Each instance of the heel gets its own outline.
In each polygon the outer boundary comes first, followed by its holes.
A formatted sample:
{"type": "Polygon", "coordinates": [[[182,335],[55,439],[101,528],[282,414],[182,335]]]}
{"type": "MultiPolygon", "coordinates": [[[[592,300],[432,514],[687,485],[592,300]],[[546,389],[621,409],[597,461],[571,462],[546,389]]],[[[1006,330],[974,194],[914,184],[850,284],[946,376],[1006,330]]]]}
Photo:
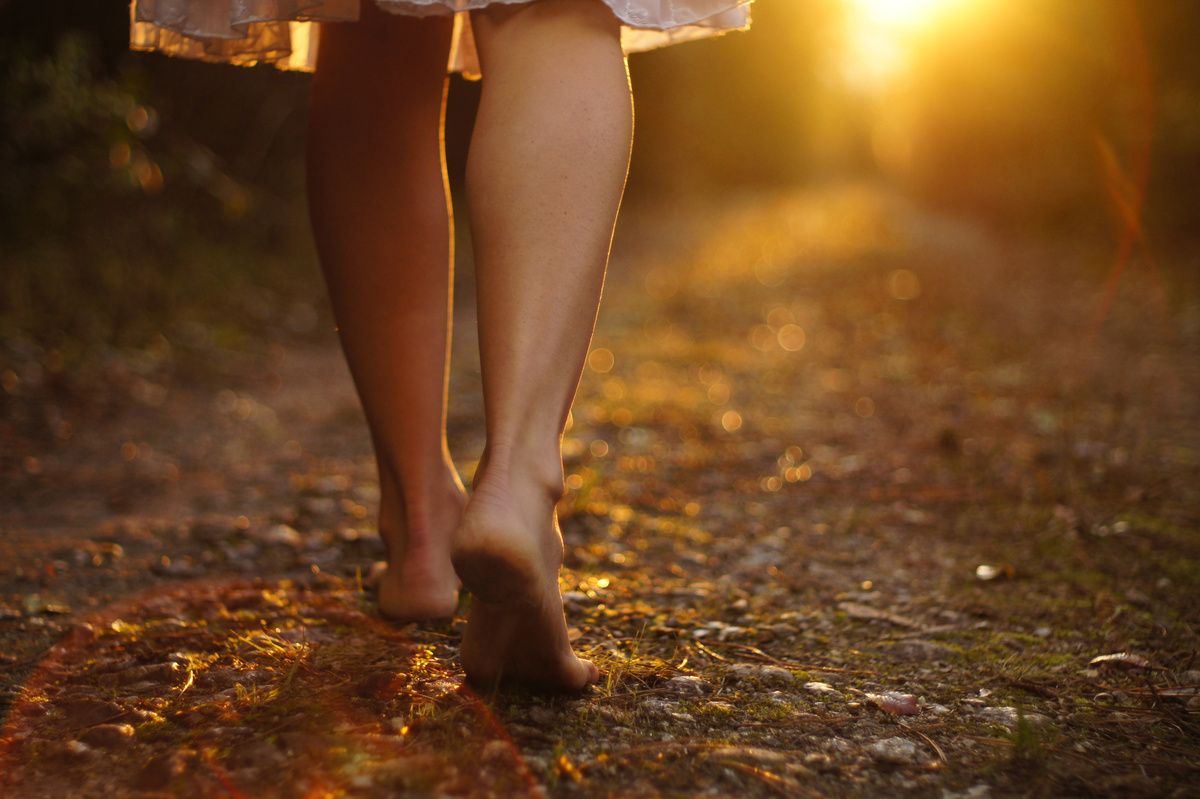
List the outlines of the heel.
{"type": "Polygon", "coordinates": [[[536,572],[529,564],[524,567],[511,555],[502,555],[486,549],[467,549],[456,551],[452,556],[452,563],[461,581],[474,597],[485,603],[501,606],[528,603],[535,599],[536,572]]]}

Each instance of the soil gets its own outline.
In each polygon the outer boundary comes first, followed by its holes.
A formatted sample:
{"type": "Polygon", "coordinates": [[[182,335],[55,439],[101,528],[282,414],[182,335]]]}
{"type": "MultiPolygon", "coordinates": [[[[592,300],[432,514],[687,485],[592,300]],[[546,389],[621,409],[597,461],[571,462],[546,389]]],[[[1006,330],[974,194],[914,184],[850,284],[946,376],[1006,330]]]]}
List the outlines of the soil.
{"type": "MultiPolygon", "coordinates": [[[[565,444],[569,492],[561,507],[568,556],[561,584],[576,648],[602,668],[602,682],[581,696],[478,695],[463,686],[456,656],[462,619],[394,627],[379,620],[361,579],[383,551],[372,525],[379,495],[368,436],[333,334],[312,338],[282,335],[186,353],[166,340],[142,352],[110,352],[91,383],[58,374],[53,353],[31,352],[27,362],[0,366],[6,394],[0,426],[0,793],[6,796],[802,796],[1200,796],[1200,424],[1200,307],[1193,288],[1136,260],[1113,281],[1106,242],[1029,240],[923,212],[868,186],[745,197],[707,206],[630,208],[624,219],[595,341],[565,444]]],[[[459,295],[449,426],[451,446],[467,478],[484,440],[469,285],[459,295]]]]}

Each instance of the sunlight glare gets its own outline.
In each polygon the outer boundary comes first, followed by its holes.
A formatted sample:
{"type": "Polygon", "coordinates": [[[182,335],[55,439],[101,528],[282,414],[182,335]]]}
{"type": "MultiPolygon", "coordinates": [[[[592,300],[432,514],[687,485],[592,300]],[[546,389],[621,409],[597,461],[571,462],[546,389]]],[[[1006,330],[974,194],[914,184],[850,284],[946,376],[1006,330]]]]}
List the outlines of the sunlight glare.
{"type": "Polygon", "coordinates": [[[912,30],[926,24],[940,12],[951,6],[962,2],[962,0],[850,0],[851,5],[866,22],[876,25],[912,30]]]}
{"type": "Polygon", "coordinates": [[[936,23],[955,9],[975,0],[845,0],[847,8],[847,29],[848,45],[846,53],[845,72],[848,82],[861,89],[873,90],[881,87],[903,70],[907,62],[913,38],[936,23]]]}

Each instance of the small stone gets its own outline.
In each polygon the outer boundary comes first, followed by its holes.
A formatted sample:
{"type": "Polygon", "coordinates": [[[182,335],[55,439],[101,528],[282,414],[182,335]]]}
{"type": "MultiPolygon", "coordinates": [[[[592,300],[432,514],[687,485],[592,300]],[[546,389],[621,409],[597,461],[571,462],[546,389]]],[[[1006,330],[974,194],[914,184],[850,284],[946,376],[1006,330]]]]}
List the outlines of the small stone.
{"type": "Polygon", "coordinates": [[[916,622],[906,617],[880,610],[856,602],[840,602],[838,606],[839,610],[847,614],[850,619],[868,621],[884,621],[898,626],[909,627],[919,626],[916,622]]]}
{"type": "Polygon", "coordinates": [[[787,669],[772,665],[746,664],[737,664],[730,667],[727,674],[738,680],[750,680],[769,685],[790,686],[795,683],[795,676],[787,669]]]}
{"type": "Polygon", "coordinates": [[[902,738],[894,737],[879,740],[868,746],[868,751],[878,762],[896,765],[903,765],[910,764],[916,761],[919,751],[917,745],[910,741],[902,738]]]}
{"type": "Polygon", "coordinates": [[[94,626],[86,622],[80,622],[73,625],[68,632],[68,639],[71,645],[83,645],[89,643],[95,639],[96,633],[94,626]]]}
{"type": "Polygon", "coordinates": [[[528,754],[524,754],[523,759],[526,765],[533,774],[538,775],[546,774],[550,768],[550,761],[543,757],[536,755],[528,754]]]}
{"type": "Polygon", "coordinates": [[[960,653],[951,647],[940,643],[923,640],[909,640],[880,645],[879,651],[902,660],[914,662],[944,660],[955,656],[960,653]]]}
{"type": "Polygon", "coordinates": [[[64,742],[55,742],[47,747],[47,755],[54,760],[71,763],[88,760],[97,754],[95,750],[82,741],[74,740],[69,740],[64,742]]]}
{"type": "Polygon", "coordinates": [[[328,495],[339,494],[350,488],[351,482],[346,475],[337,474],[323,477],[315,482],[314,489],[318,494],[328,495]]]}
{"type": "Polygon", "coordinates": [[[255,729],[248,727],[236,726],[228,727],[212,727],[201,731],[196,737],[197,742],[220,747],[227,747],[239,744],[254,736],[255,729]]]}
{"type": "Polygon", "coordinates": [[[515,747],[510,742],[503,740],[491,740],[483,748],[481,754],[481,759],[485,762],[496,762],[513,760],[518,756],[515,747]]]}
{"type": "Polygon", "coordinates": [[[823,682],[811,681],[804,684],[803,689],[809,693],[837,698],[842,698],[842,694],[830,684],[823,682]]]}
{"type": "Polygon", "coordinates": [[[534,706],[529,709],[528,713],[530,720],[543,727],[551,726],[560,721],[560,715],[548,707],[534,706]]]}
{"type": "Polygon", "coordinates": [[[838,767],[831,756],[825,753],[812,752],[804,755],[803,760],[804,765],[818,772],[823,772],[836,771],[838,767]]]}
{"type": "Polygon", "coordinates": [[[868,694],[867,698],[869,702],[890,715],[916,715],[920,713],[919,699],[915,695],[893,692],[885,692],[880,694],[868,694]]]}
{"type": "Polygon", "coordinates": [[[97,724],[109,722],[123,714],[123,708],[118,704],[94,698],[80,698],[58,705],[64,714],[66,722],[71,726],[77,728],[93,726],[97,724]]]}
{"type": "Polygon", "coordinates": [[[304,542],[301,534],[291,526],[284,524],[279,524],[268,527],[255,529],[249,533],[249,537],[260,544],[279,544],[298,548],[302,546],[304,542]]]}
{"type": "Polygon", "coordinates": [[[668,693],[679,695],[702,695],[707,693],[711,690],[711,686],[699,677],[691,675],[678,675],[668,680],[663,687],[668,693]]]}
{"type": "Polygon", "coordinates": [[[782,764],[788,761],[790,755],[780,752],[756,747],[724,746],[711,749],[710,757],[746,761],[764,764],[782,764]]]}
{"type": "Polygon", "coordinates": [[[1011,730],[1016,728],[1022,715],[1027,723],[1037,727],[1044,727],[1051,723],[1049,718],[1041,714],[1032,712],[1020,713],[1016,707],[991,707],[981,709],[975,714],[978,719],[987,723],[996,724],[1011,730]]]}
{"type": "Polygon", "coordinates": [[[300,504],[301,508],[306,512],[314,515],[321,516],[333,515],[337,510],[337,503],[333,498],[327,497],[306,497],[301,499],[300,504]]]}
{"type": "Polygon", "coordinates": [[[1187,686],[1200,686],[1200,670],[1193,669],[1184,672],[1180,678],[1180,684],[1187,686]]]}
{"type": "Polygon", "coordinates": [[[597,596],[578,591],[569,591],[562,594],[563,603],[570,602],[582,607],[594,606],[601,603],[601,599],[597,596]]]}
{"type": "Polygon", "coordinates": [[[145,682],[153,684],[166,683],[172,684],[181,680],[187,675],[185,669],[175,662],[139,666],[116,672],[100,675],[96,678],[96,684],[103,688],[110,688],[118,685],[129,686],[145,682]]]}
{"type": "Polygon", "coordinates": [[[101,724],[84,731],[80,736],[81,741],[93,747],[108,749],[115,749],[123,747],[131,742],[135,734],[134,728],[128,724],[101,724]]]}
{"type": "Polygon", "coordinates": [[[358,681],[356,688],[357,695],[364,698],[387,699],[393,698],[396,694],[408,681],[408,675],[401,672],[382,671],[367,675],[358,681]]]}
{"type": "Polygon", "coordinates": [[[648,699],[640,702],[638,708],[649,716],[668,716],[674,709],[678,705],[656,699],[648,699]]]}
{"type": "Polygon", "coordinates": [[[142,769],[135,781],[136,787],[146,790],[158,790],[164,788],[174,779],[183,775],[187,768],[190,760],[189,756],[195,754],[187,750],[165,753],[151,758],[142,769]]]}

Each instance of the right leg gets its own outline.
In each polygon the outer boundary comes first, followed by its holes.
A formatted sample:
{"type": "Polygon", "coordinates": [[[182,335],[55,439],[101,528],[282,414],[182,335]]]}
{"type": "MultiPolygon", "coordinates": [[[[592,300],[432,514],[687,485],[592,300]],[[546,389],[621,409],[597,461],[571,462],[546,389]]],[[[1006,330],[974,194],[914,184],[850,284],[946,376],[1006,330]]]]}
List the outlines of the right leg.
{"type": "Polygon", "coordinates": [[[371,430],[378,465],[381,493],[379,529],[387,549],[388,567],[378,583],[381,612],[394,618],[415,619],[449,615],[455,610],[458,582],[450,562],[451,537],[460,520],[465,497],[445,443],[445,413],[451,281],[451,230],[443,163],[441,129],[451,25],[449,17],[417,19],[380,12],[374,2],[363,2],[360,22],[322,25],[317,71],[312,84],[308,152],[308,192],[313,229],[340,336],[371,430]]]}
{"type": "Polygon", "coordinates": [[[502,681],[524,682],[543,689],[580,689],[598,678],[595,666],[576,657],[571,650],[557,580],[564,553],[554,509],[564,490],[560,440],[588,350],[630,153],[632,107],[618,20],[600,0],[540,0],[528,4],[492,6],[471,16],[484,74],[482,95],[468,163],[467,189],[476,259],[480,343],[488,442],[475,477],[475,489],[455,540],[454,565],[473,595],[461,657],[468,679],[488,688],[502,681]]]}

